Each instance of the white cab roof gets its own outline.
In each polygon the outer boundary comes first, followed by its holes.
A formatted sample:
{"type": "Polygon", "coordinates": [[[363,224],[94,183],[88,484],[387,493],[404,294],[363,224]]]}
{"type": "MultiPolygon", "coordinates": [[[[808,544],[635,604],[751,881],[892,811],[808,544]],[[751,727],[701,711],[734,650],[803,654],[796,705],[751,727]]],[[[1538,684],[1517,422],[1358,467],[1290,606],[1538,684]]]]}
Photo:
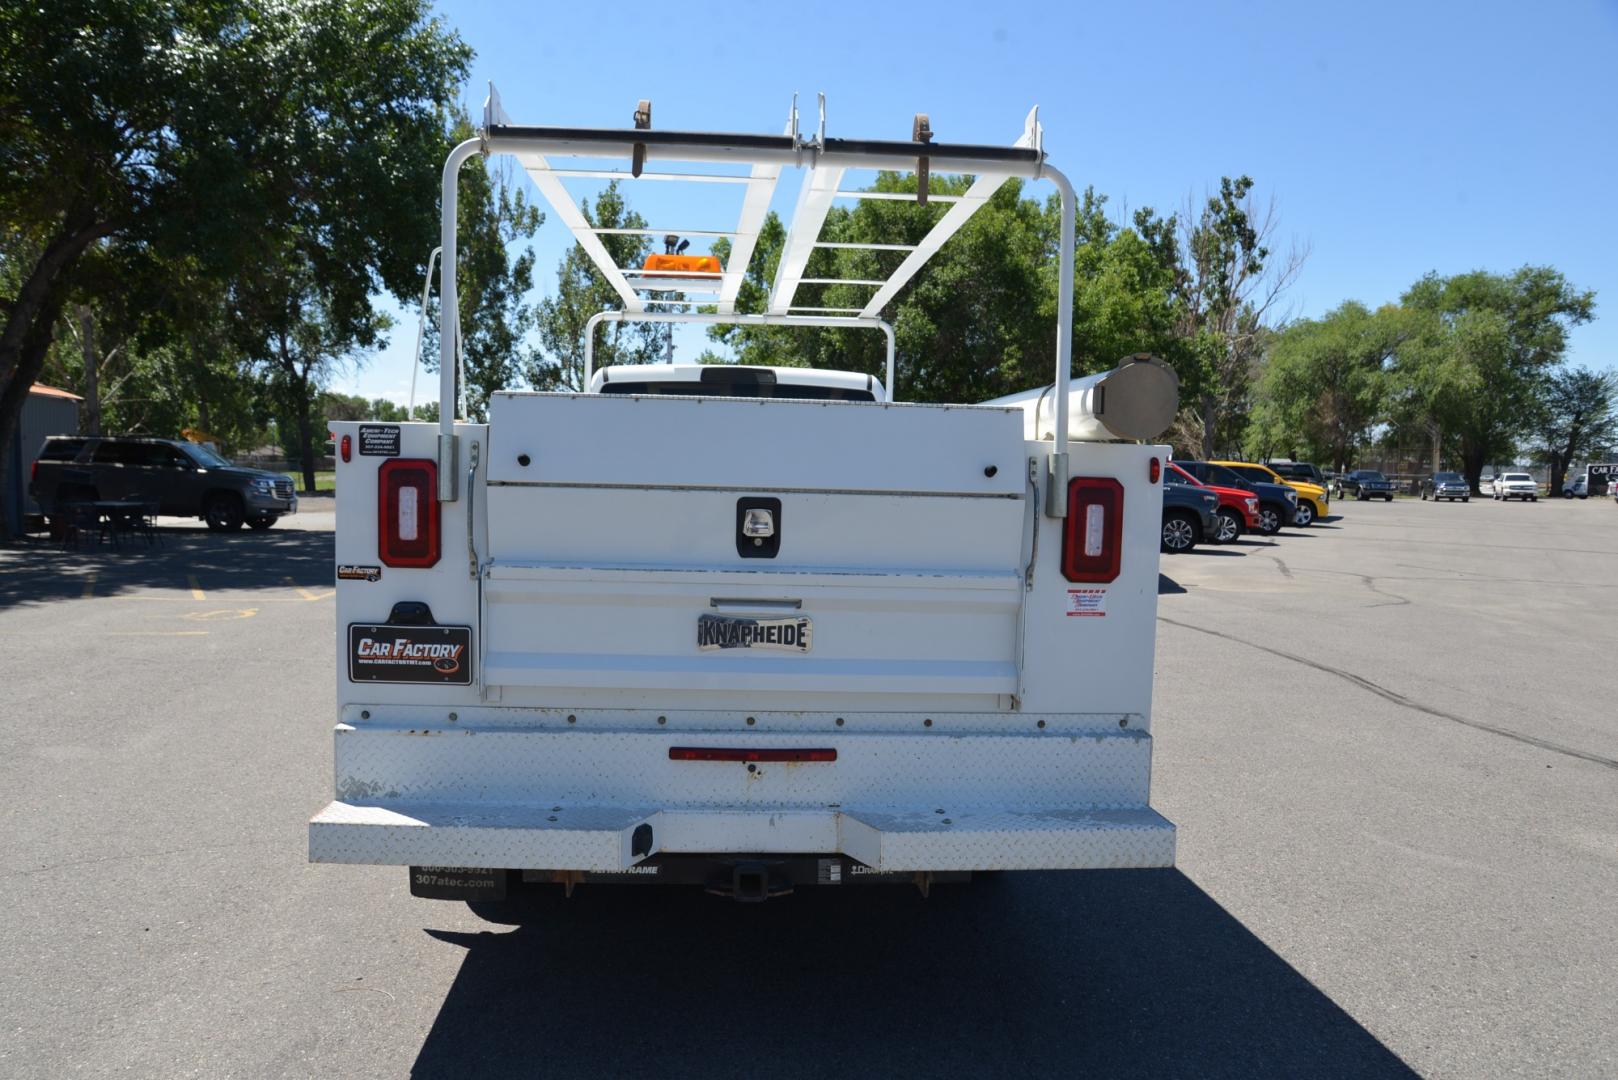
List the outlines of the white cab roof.
{"type": "MultiPolygon", "coordinates": [[[[712,368],[728,371],[770,372],[776,384],[824,388],[856,392],[869,392],[877,402],[888,400],[886,389],[880,380],[868,375],[851,372],[810,368],[740,365],[655,364],[651,365],[613,365],[597,369],[593,374],[588,389],[589,393],[601,393],[607,384],[627,382],[701,383],[703,371],[712,368]]],[[[724,396],[723,386],[715,386],[715,396],[724,396]]]]}

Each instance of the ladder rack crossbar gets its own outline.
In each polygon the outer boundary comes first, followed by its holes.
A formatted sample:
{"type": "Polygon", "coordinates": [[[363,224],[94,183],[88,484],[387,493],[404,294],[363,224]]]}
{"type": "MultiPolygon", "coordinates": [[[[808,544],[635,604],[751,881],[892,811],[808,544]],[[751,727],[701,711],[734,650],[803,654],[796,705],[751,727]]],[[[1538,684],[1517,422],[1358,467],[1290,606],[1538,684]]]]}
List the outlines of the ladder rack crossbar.
{"type": "Polygon", "coordinates": [[[916,250],[919,245],[890,243],[839,242],[827,241],[818,241],[814,246],[818,248],[862,250],[877,250],[910,251],[916,250]]]}
{"type": "MultiPolygon", "coordinates": [[[[842,198],[864,200],[894,201],[917,202],[916,193],[870,191],[837,191],[836,198],[842,198]]],[[[929,203],[954,203],[960,201],[962,196],[947,194],[937,194],[929,193],[928,198],[929,203]]]]}
{"type": "Polygon", "coordinates": [[[722,272],[704,271],[659,270],[630,267],[628,268],[617,268],[617,272],[626,276],[666,277],[675,278],[687,278],[703,281],[717,281],[726,275],[722,272]]]}
{"type": "MultiPolygon", "coordinates": [[[[711,160],[704,153],[720,155],[717,160],[746,161],[771,160],[784,164],[800,155],[806,145],[790,134],[772,135],[712,132],[689,132],[643,129],[592,129],[490,124],[485,135],[491,141],[546,144],[544,152],[564,156],[631,156],[635,145],[643,145],[648,152],[656,150],[680,151],[660,156],[690,161],[711,160]]],[[[938,160],[937,171],[971,171],[971,165],[1021,166],[1032,175],[1043,161],[1043,151],[1031,143],[1009,146],[937,143],[902,140],[865,140],[830,138],[819,140],[818,157],[864,159],[857,167],[885,168],[872,162],[891,160],[913,163],[922,156],[938,160]]]]}
{"type": "Polygon", "coordinates": [[[610,228],[596,227],[589,230],[598,235],[631,235],[664,236],[672,234],[684,237],[733,237],[738,234],[733,230],[706,230],[669,228],[665,229],[647,228],[610,228]]]}
{"type": "Polygon", "coordinates": [[[566,178],[585,178],[710,183],[733,184],[748,184],[751,178],[745,176],[718,174],[658,172],[643,171],[637,178],[628,170],[553,169],[551,174],[566,178]]]}

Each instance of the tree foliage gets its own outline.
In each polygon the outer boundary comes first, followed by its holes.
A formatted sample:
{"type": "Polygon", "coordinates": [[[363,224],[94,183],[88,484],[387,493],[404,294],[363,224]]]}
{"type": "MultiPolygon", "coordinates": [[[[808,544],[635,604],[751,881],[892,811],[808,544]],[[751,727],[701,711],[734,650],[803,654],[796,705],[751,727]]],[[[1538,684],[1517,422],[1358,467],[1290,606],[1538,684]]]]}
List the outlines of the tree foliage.
{"type": "MultiPolygon", "coordinates": [[[[581,247],[573,245],[558,265],[556,294],[539,302],[537,321],[541,349],[526,358],[524,374],[535,389],[583,389],[584,338],[587,321],[600,311],[622,307],[622,300],[581,247]]],[[[608,323],[598,329],[593,363],[598,367],[616,363],[650,363],[665,357],[672,329],[668,324],[640,323],[608,323]]],[[[584,218],[594,227],[605,229],[645,229],[645,219],[628,208],[615,180],[600,193],[593,208],[587,199],[581,207],[584,218]]],[[[651,247],[650,238],[638,233],[602,233],[599,238],[619,268],[640,264],[651,247]]]]}
{"type": "MultiPolygon", "coordinates": [[[[923,401],[979,401],[1050,381],[1054,354],[1060,212],[1054,199],[1043,204],[1024,197],[1020,181],[1005,184],[882,311],[895,328],[898,356],[897,397],[923,401]]],[[[1106,218],[1105,198],[1087,190],[1077,222],[1074,367],[1078,373],[1104,370],[1126,354],[1166,346],[1173,330],[1172,271],[1145,237],[1106,218]]],[[[741,363],[840,367],[886,379],[883,337],[866,330],[718,326],[709,337],[730,347],[741,363]]],[[[914,245],[926,235],[950,204],[866,199],[852,209],[834,208],[825,221],[823,239],[840,243],[914,245]]],[[[817,248],[805,268],[806,278],[875,280],[889,276],[905,252],[863,248],[817,248]]],[[[763,312],[777,273],[786,232],[772,213],[763,227],[737,301],[738,312],[763,312]]],[[[871,298],[871,285],[800,285],[794,306],[863,308],[871,298]]],[[[874,191],[915,193],[915,176],[880,172],[874,191]]],[[[932,192],[958,195],[970,185],[971,177],[933,177],[932,192]]],[[[722,241],[713,249],[724,258],[729,249],[722,241]]]]}
{"type": "Polygon", "coordinates": [[[1550,484],[1552,493],[1560,491],[1569,468],[1575,462],[1592,454],[1609,450],[1618,444],[1618,374],[1611,372],[1598,373],[1584,366],[1554,372],[1545,385],[1532,425],[1538,453],[1550,466],[1550,484]]]}
{"type": "Polygon", "coordinates": [[[1278,334],[1269,350],[1256,390],[1256,406],[1245,444],[1249,453],[1262,457],[1284,453],[1289,457],[1300,453],[1340,471],[1353,459],[1354,452],[1369,441],[1374,427],[1382,417],[1387,388],[1387,371],[1405,337],[1405,320],[1397,307],[1386,307],[1374,312],[1355,301],[1347,301],[1317,320],[1307,319],[1294,322],[1278,334]]]}
{"type": "MultiPolygon", "coordinates": [[[[535,254],[526,246],[513,257],[511,247],[533,237],[546,218],[517,182],[508,161],[492,168],[481,161],[463,168],[458,179],[457,210],[457,299],[460,312],[461,356],[466,385],[457,389],[469,418],[484,421],[490,394],[513,385],[534,364],[534,351],[527,339],[538,323],[538,309],[529,297],[534,287],[535,254]]],[[[437,328],[441,311],[435,299],[423,348],[426,370],[437,371],[439,350],[437,328]]],[[[475,135],[470,118],[458,108],[451,127],[449,142],[453,146],[475,135]]]]}
{"type": "MultiPolygon", "coordinates": [[[[321,396],[333,372],[381,344],[389,322],[372,308],[378,292],[413,304],[437,229],[438,172],[447,148],[471,134],[471,119],[451,106],[471,55],[422,0],[66,0],[48,5],[0,4],[0,453],[6,451],[26,390],[41,373],[88,394],[92,427],[171,434],[200,432],[229,448],[259,443],[276,428],[312,478],[322,409],[400,417],[398,406],[321,396]]],[[[1251,178],[1238,175],[1178,213],[1110,216],[1105,196],[1085,190],[1075,219],[1074,374],[1098,371],[1139,350],[1160,354],[1180,373],[1184,410],[1172,436],[1178,448],[1205,455],[1243,442],[1252,453],[1299,449],[1342,468],[1374,437],[1417,433],[1460,462],[1470,478],[1530,440],[1559,471],[1612,435],[1612,379],[1566,366],[1567,330],[1593,317],[1593,299],[1549,267],[1422,278],[1396,304],[1375,310],[1354,302],[1287,327],[1277,307],[1303,256],[1277,252],[1275,207],[1257,205],[1251,178]]],[[[897,335],[897,397],[923,401],[977,401],[1049,382],[1054,351],[1061,216],[1056,198],[1030,199],[1017,180],[1002,186],[931,261],[882,306],[897,335]]],[[[510,174],[480,165],[461,174],[458,273],[467,415],[481,419],[490,392],[524,378],[538,389],[582,387],[585,324],[623,301],[577,246],[565,254],[553,297],[533,303],[534,253],[525,247],[544,219],[510,174]]],[[[805,276],[793,306],[863,310],[874,288],[854,281],[886,278],[952,205],[899,199],[840,204],[827,216],[821,239],[855,246],[814,249],[805,276]]],[[[743,363],[837,367],[886,378],[884,338],[868,330],[748,326],[713,327],[712,342],[743,363]]],[[[583,210],[619,267],[637,266],[653,244],[615,182],[583,210]]],[[[668,325],[608,323],[598,332],[597,364],[653,362],[669,354],[668,325]]],[[[780,220],[769,215],[744,276],[736,309],[764,311],[786,239],[780,220]]],[[[881,172],[875,190],[914,194],[915,176],[881,172]]],[[[936,176],[931,191],[958,196],[972,177],[936,176]]]]}
{"type": "MultiPolygon", "coordinates": [[[[0,209],[7,265],[15,268],[0,330],[0,453],[6,447],[28,389],[42,369],[71,296],[93,302],[105,295],[81,264],[92,247],[122,249],[119,259],[144,280],[119,286],[158,292],[175,267],[236,287],[244,269],[294,259],[323,304],[321,321],[343,340],[363,340],[372,322],[370,298],[379,287],[402,297],[413,292],[435,225],[437,164],[443,159],[444,109],[466,72],[469,51],[431,16],[423,0],[61,0],[57,3],[0,5],[0,209]]],[[[260,307],[274,299],[259,289],[260,307]]]]}
{"type": "Polygon", "coordinates": [[[1278,222],[1273,204],[1261,211],[1252,200],[1253,179],[1222,177],[1218,192],[1208,197],[1195,217],[1189,210],[1183,219],[1151,224],[1160,249],[1169,254],[1179,266],[1174,286],[1178,313],[1176,366],[1182,379],[1183,441],[1192,441],[1203,456],[1212,456],[1220,446],[1236,446],[1246,425],[1252,383],[1277,323],[1276,304],[1300,271],[1305,254],[1296,250],[1275,262],[1270,248],[1278,222]],[[1177,251],[1168,237],[1177,223],[1181,232],[1177,251]]]}
{"type": "Polygon", "coordinates": [[[1534,404],[1543,386],[1566,357],[1568,329],[1594,317],[1594,293],[1575,288],[1554,268],[1527,266],[1507,275],[1475,271],[1446,278],[1429,273],[1403,295],[1408,336],[1398,351],[1394,367],[1394,422],[1437,432],[1453,449],[1469,482],[1475,487],[1486,463],[1511,459],[1534,417],[1534,404]]]}

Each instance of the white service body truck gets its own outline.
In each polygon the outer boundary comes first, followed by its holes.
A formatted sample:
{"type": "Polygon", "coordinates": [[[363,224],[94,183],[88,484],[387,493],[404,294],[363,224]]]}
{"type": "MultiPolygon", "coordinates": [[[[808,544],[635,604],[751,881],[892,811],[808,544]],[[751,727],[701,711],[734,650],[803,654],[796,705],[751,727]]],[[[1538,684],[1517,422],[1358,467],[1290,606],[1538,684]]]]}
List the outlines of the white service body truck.
{"type": "MultiPolygon", "coordinates": [[[[485,423],[331,423],[337,443],[337,699],[334,800],[309,823],[312,861],[407,865],[416,896],[498,900],[520,882],[676,881],[755,901],[802,885],[897,880],[921,885],[984,870],[1172,866],[1175,828],[1148,805],[1162,447],[1124,440],[1067,442],[1066,431],[1107,435],[1100,383],[1112,380],[1115,414],[1143,424],[1126,369],[1068,385],[1065,324],[1058,340],[1058,380],[1043,393],[981,405],[898,404],[869,376],[763,368],[602,368],[580,393],[498,392],[485,423]]],[[[625,158],[638,138],[655,158],[706,152],[675,133],[592,132],[625,158]]],[[[562,129],[513,129],[494,104],[479,143],[483,150],[541,145],[562,129]]],[[[444,310],[454,310],[453,155],[446,173],[444,310]]],[[[802,140],[793,127],[783,139],[812,161],[805,188],[838,152],[835,139],[802,140]]],[[[1050,176],[1031,121],[1032,154],[1006,166],[1006,175],[1050,176]]],[[[933,145],[934,167],[987,168],[965,149],[933,145]]],[[[454,416],[453,354],[446,339],[440,415],[454,416]]],[[[653,317],[637,308],[602,318],[653,317]]]]}

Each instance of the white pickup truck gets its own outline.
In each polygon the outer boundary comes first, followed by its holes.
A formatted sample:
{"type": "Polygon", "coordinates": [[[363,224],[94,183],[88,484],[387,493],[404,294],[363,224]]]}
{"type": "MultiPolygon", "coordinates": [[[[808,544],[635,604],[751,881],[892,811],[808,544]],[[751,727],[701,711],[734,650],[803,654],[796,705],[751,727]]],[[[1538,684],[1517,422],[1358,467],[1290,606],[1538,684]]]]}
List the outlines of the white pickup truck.
{"type": "Polygon", "coordinates": [[[1538,486],[1531,475],[1525,472],[1506,472],[1496,474],[1492,482],[1492,497],[1498,501],[1507,501],[1514,499],[1537,502],[1538,486]]]}
{"type": "MultiPolygon", "coordinates": [[[[927,887],[977,871],[1172,866],[1175,828],[1147,804],[1163,447],[1145,444],[1173,419],[1177,389],[1171,370],[1142,357],[1109,374],[1069,383],[1073,188],[1046,160],[1034,117],[1014,148],[841,140],[799,135],[794,115],[784,136],[515,127],[491,97],[480,136],[453,152],[444,174],[443,310],[455,310],[455,173],[473,153],[514,152],[588,251],[600,248],[544,155],[742,165],[746,191],[733,250],[738,278],[783,165],[806,172],[767,314],[737,315],[731,272],[681,282],[683,294],[711,286],[716,309],[691,320],[881,329],[889,339],[889,378],[789,368],[663,365],[588,371],[583,392],[494,394],[486,424],[455,422],[454,333],[443,334],[440,424],[332,423],[338,449],[335,797],[309,824],[311,861],[407,865],[415,896],[495,901],[527,883],[672,882],[757,901],[803,886],[901,880],[927,887]],[[831,197],[843,197],[842,169],[915,166],[978,176],[892,279],[895,289],[1008,176],[1055,180],[1064,201],[1055,382],[994,404],[936,405],[892,401],[893,339],[876,301],[863,312],[798,311],[793,299],[831,197]]],[[[597,259],[626,302],[596,321],[682,317],[650,310],[628,271],[597,259]]]]}

